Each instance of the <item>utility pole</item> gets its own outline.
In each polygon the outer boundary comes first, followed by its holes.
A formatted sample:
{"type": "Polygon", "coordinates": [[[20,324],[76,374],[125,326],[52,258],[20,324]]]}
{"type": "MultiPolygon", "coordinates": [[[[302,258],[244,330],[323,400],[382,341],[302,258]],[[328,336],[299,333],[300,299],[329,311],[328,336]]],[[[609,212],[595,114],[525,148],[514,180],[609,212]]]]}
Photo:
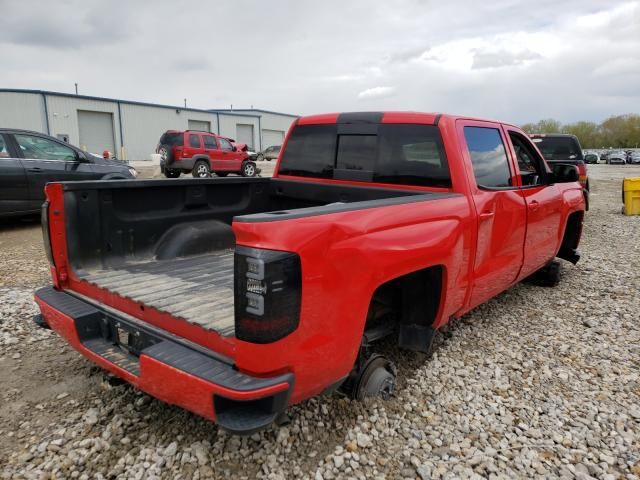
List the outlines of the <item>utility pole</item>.
{"type": "Polygon", "coordinates": [[[75,85],[75,94],[78,95],[78,83],[73,84],[75,85]]]}
{"type": "Polygon", "coordinates": [[[184,107],[187,108],[187,100],[188,99],[184,98],[184,107]]]}

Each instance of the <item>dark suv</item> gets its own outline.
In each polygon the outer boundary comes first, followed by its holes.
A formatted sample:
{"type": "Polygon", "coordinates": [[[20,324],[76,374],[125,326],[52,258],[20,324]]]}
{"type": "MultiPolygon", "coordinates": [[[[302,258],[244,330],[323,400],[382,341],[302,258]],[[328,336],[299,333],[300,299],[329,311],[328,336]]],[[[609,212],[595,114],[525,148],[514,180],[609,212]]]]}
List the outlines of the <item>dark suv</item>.
{"type": "Polygon", "coordinates": [[[130,179],[138,175],[136,170],[118,161],[105,159],[89,153],[69,144],[47,135],[31,131],[0,128],[0,216],[21,215],[38,212],[45,198],[44,187],[48,182],[59,181],[130,179]]]}
{"type": "Polygon", "coordinates": [[[255,176],[258,172],[255,163],[249,160],[249,155],[244,149],[240,149],[233,145],[229,139],[208,132],[189,130],[184,131],[170,130],[161,135],[156,151],[161,157],[161,170],[167,178],[177,178],[182,173],[191,173],[195,177],[199,178],[210,177],[212,172],[219,176],[223,177],[231,173],[249,177],[255,176]]]}
{"type": "Polygon", "coordinates": [[[265,160],[270,161],[274,159],[277,159],[279,155],[281,147],[280,145],[276,146],[271,146],[267,147],[264,151],[260,152],[257,157],[258,160],[265,160]]]}

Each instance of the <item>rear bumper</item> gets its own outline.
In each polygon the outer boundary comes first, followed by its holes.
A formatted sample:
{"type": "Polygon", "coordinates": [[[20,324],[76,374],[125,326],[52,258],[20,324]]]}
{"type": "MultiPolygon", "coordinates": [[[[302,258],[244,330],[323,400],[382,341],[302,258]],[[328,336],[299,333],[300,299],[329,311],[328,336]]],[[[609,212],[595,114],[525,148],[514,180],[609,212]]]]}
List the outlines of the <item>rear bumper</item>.
{"type": "Polygon", "coordinates": [[[174,159],[170,161],[165,164],[161,162],[161,169],[164,173],[164,169],[166,168],[175,170],[190,171],[192,170],[195,163],[195,160],[192,158],[181,158],[179,159],[174,159]]]}
{"type": "Polygon", "coordinates": [[[266,378],[253,377],[235,370],[230,360],[128,316],[120,315],[111,310],[101,308],[70,294],[47,287],[36,291],[35,297],[47,325],[61,335],[77,350],[98,365],[149,394],[167,403],[176,405],[216,422],[231,433],[248,434],[269,426],[287,407],[294,380],[292,373],[266,378]]]}

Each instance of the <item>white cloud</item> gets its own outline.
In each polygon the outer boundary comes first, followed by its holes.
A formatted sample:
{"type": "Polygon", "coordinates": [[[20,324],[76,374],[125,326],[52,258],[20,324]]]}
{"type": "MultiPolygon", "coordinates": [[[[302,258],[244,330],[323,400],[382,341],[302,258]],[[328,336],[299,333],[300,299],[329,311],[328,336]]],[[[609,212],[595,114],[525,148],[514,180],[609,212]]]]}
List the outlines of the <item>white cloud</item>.
{"type": "Polygon", "coordinates": [[[186,8],[179,2],[160,0],[153,3],[114,1],[105,0],[52,2],[45,0],[2,2],[3,26],[0,30],[0,63],[5,87],[73,91],[73,84],[78,81],[81,93],[179,105],[185,96],[192,107],[256,107],[299,114],[356,110],[364,108],[449,112],[501,119],[516,123],[553,117],[563,121],[600,120],[609,115],[640,111],[640,63],[640,0],[619,3],[608,0],[540,0],[534,4],[521,0],[427,2],[420,0],[385,2],[326,0],[322,4],[294,1],[223,0],[197,3],[186,8]],[[188,25],[189,35],[167,35],[173,25],[188,25]],[[215,33],[210,27],[215,18],[215,33]]]}
{"type": "Polygon", "coordinates": [[[395,93],[395,88],[388,86],[379,86],[371,88],[361,91],[358,95],[358,99],[362,100],[373,99],[387,98],[393,96],[395,93]]]}

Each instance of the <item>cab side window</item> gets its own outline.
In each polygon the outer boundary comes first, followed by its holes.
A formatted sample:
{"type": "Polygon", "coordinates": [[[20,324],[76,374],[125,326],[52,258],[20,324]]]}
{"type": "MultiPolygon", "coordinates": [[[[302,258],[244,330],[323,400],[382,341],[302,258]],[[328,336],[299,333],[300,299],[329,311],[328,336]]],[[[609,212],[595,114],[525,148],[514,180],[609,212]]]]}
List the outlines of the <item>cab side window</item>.
{"type": "Polygon", "coordinates": [[[466,126],[464,129],[464,134],[467,145],[469,151],[477,185],[481,188],[507,188],[512,186],[511,173],[505,147],[499,130],[495,128],[466,126]]]}
{"type": "Polygon", "coordinates": [[[37,136],[16,134],[15,138],[22,152],[25,159],[57,160],[58,161],[74,161],[78,159],[74,150],[57,142],[37,136]]]}
{"type": "Polygon", "coordinates": [[[234,149],[233,148],[230,142],[227,140],[223,138],[218,138],[218,140],[220,143],[220,148],[223,150],[227,151],[231,151],[234,149]]]}
{"type": "Polygon", "coordinates": [[[528,143],[528,141],[515,132],[509,132],[509,136],[515,152],[522,186],[534,186],[544,184],[545,174],[545,169],[543,168],[542,161],[528,143]]]}

